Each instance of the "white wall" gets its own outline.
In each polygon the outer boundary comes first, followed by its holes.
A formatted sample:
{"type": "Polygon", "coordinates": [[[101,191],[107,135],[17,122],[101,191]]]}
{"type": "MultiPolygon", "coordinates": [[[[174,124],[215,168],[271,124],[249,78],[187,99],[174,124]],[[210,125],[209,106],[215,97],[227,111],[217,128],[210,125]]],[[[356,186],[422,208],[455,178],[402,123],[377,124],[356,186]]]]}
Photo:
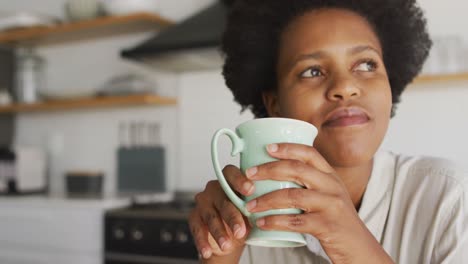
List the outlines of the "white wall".
{"type": "MultiPolygon", "coordinates": [[[[179,184],[180,188],[185,189],[202,188],[208,180],[215,178],[211,164],[210,146],[212,137],[217,129],[224,128],[234,129],[237,124],[252,118],[251,112],[246,112],[240,116],[240,107],[233,102],[233,98],[231,92],[225,87],[223,79],[220,72],[206,73],[190,74],[184,75],[180,82],[181,91],[180,104],[181,108],[180,115],[180,129],[181,133],[180,144],[180,159],[181,165],[180,170],[181,180],[179,184]]],[[[230,151],[231,145],[227,138],[220,140],[219,149],[220,164],[226,164],[236,162],[238,163],[238,159],[230,158],[230,151]]]]}
{"type": "MultiPolygon", "coordinates": [[[[18,117],[16,143],[44,146],[52,135],[60,134],[63,138],[64,148],[59,160],[54,162],[52,172],[53,190],[60,194],[62,184],[61,179],[64,171],[71,169],[100,169],[105,171],[108,176],[106,186],[106,191],[111,192],[115,183],[115,149],[118,145],[117,134],[118,121],[131,119],[160,121],[163,125],[163,136],[170,150],[169,174],[173,187],[179,189],[201,189],[208,180],[214,178],[209,153],[210,139],[217,128],[225,127],[234,128],[236,124],[251,118],[250,114],[239,115],[240,108],[232,100],[232,96],[225,86],[219,71],[196,73],[189,73],[178,76],[150,71],[132,63],[123,61],[117,56],[119,48],[131,46],[146,37],[146,33],[69,45],[62,45],[44,48],[39,51],[49,59],[49,81],[51,89],[77,89],[96,86],[114,74],[130,70],[142,71],[158,81],[161,93],[178,96],[179,104],[176,108],[161,108],[157,107],[129,109],[78,111],[74,112],[34,114],[23,114],[18,117]]],[[[409,87],[403,96],[397,115],[393,120],[383,148],[414,154],[428,154],[448,157],[463,163],[468,157],[464,136],[468,134],[468,124],[465,120],[468,112],[468,104],[464,103],[468,97],[468,82],[452,84],[428,85],[417,87],[409,87]]],[[[463,28],[468,24],[468,19],[463,10],[468,10],[468,2],[461,0],[420,0],[421,5],[427,12],[431,34],[435,35],[458,34],[466,38],[468,34],[463,28]]],[[[182,5],[179,1],[164,0],[165,11],[175,17],[183,17],[190,9],[204,5],[211,1],[184,0],[190,4],[182,5]]],[[[61,0],[41,0],[41,5],[31,6],[43,11],[61,15],[61,0]]],[[[0,2],[0,9],[18,9],[30,7],[30,0],[0,2]]],[[[228,157],[229,144],[227,140],[221,143],[221,159],[223,163],[236,161],[228,157]]]]}
{"type": "MultiPolygon", "coordinates": [[[[53,158],[50,163],[50,188],[53,195],[62,195],[64,187],[63,176],[66,171],[75,170],[96,170],[106,173],[105,192],[111,194],[115,190],[116,160],[116,152],[118,145],[118,130],[120,122],[136,121],[159,122],[162,127],[162,140],[168,151],[168,162],[169,188],[174,190],[178,181],[180,164],[178,157],[178,150],[180,138],[179,127],[179,105],[174,107],[147,107],[108,109],[96,109],[47,113],[21,114],[17,115],[15,144],[19,146],[37,146],[46,150],[53,148],[53,158]]],[[[179,98],[181,76],[156,71],[139,64],[121,59],[119,53],[121,49],[131,47],[154,34],[153,32],[126,35],[39,47],[38,51],[47,61],[47,91],[80,91],[84,93],[92,92],[110,78],[116,75],[128,72],[138,72],[153,80],[157,84],[156,93],[179,98]]],[[[41,4],[26,0],[4,1],[0,4],[0,12],[11,12],[23,10],[32,11],[64,18],[63,6],[66,0],[41,0],[41,4]]],[[[214,1],[215,0],[160,0],[160,14],[175,21],[179,21],[214,1]]]]}
{"type": "MultiPolygon", "coordinates": [[[[382,148],[410,154],[427,154],[449,158],[468,167],[468,152],[466,136],[468,132],[468,123],[465,118],[468,114],[468,82],[452,82],[413,86],[408,87],[404,93],[396,116],[391,122],[391,126],[382,148]]],[[[449,0],[445,1],[429,0],[419,0],[420,4],[425,11],[428,19],[429,31],[433,37],[455,35],[462,37],[468,44],[468,33],[466,29],[468,18],[465,12],[468,8],[468,2],[463,0],[449,0]]],[[[459,55],[466,57],[468,62],[468,53],[459,55]]]]}

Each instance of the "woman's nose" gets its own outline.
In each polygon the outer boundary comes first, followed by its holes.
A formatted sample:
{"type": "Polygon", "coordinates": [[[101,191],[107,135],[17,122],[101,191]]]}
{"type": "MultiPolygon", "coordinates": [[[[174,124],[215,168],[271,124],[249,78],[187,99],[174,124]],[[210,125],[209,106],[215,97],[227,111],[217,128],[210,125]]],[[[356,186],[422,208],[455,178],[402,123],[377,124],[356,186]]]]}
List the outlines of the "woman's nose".
{"type": "Polygon", "coordinates": [[[333,82],[330,88],[328,89],[327,94],[328,99],[334,101],[344,101],[349,100],[353,98],[358,97],[361,95],[361,91],[353,81],[349,78],[340,78],[333,82]]]}

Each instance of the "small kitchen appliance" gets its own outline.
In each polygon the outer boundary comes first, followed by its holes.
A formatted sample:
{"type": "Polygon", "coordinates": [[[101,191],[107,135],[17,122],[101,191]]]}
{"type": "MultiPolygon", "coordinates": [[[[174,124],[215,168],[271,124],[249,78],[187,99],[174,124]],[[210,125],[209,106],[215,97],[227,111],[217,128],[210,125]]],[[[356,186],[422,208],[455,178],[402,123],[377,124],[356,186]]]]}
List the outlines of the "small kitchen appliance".
{"type": "Polygon", "coordinates": [[[46,188],[46,160],[44,152],[36,148],[28,148],[22,147],[20,148],[0,148],[0,193],[5,194],[27,194],[44,192],[46,188]]]}
{"type": "Polygon", "coordinates": [[[161,143],[160,128],[158,123],[139,121],[134,121],[127,123],[121,123],[119,128],[120,146],[117,151],[117,180],[118,194],[121,196],[127,196],[135,198],[149,195],[167,193],[166,178],[166,152],[164,147],[161,143]]]}

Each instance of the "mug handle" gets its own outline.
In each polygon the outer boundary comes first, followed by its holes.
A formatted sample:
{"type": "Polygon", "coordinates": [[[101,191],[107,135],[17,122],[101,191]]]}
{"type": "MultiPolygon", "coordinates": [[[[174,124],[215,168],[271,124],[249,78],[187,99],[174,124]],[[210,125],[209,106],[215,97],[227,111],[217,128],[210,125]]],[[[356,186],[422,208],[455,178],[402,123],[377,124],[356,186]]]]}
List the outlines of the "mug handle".
{"type": "Polygon", "coordinates": [[[226,180],[223,174],[219,164],[218,153],[218,144],[219,138],[223,135],[227,135],[230,139],[232,143],[232,149],[231,156],[235,156],[242,152],[244,148],[244,142],[236,133],[229,129],[223,128],[216,132],[212,139],[211,146],[211,151],[213,166],[220,185],[228,197],[231,201],[240,211],[244,216],[248,217],[252,214],[246,209],[246,204],[232,189],[226,180]]]}

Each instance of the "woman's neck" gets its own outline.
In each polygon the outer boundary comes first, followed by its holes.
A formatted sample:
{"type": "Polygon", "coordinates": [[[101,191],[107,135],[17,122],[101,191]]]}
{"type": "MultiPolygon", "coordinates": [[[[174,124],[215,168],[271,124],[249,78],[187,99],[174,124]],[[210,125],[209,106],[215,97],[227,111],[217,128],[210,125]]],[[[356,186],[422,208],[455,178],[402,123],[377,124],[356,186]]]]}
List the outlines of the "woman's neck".
{"type": "Polygon", "coordinates": [[[360,205],[368,183],[372,172],[373,164],[373,159],[371,161],[363,165],[355,167],[335,167],[335,170],[345,185],[351,198],[354,205],[357,211],[359,211],[360,205]]]}

